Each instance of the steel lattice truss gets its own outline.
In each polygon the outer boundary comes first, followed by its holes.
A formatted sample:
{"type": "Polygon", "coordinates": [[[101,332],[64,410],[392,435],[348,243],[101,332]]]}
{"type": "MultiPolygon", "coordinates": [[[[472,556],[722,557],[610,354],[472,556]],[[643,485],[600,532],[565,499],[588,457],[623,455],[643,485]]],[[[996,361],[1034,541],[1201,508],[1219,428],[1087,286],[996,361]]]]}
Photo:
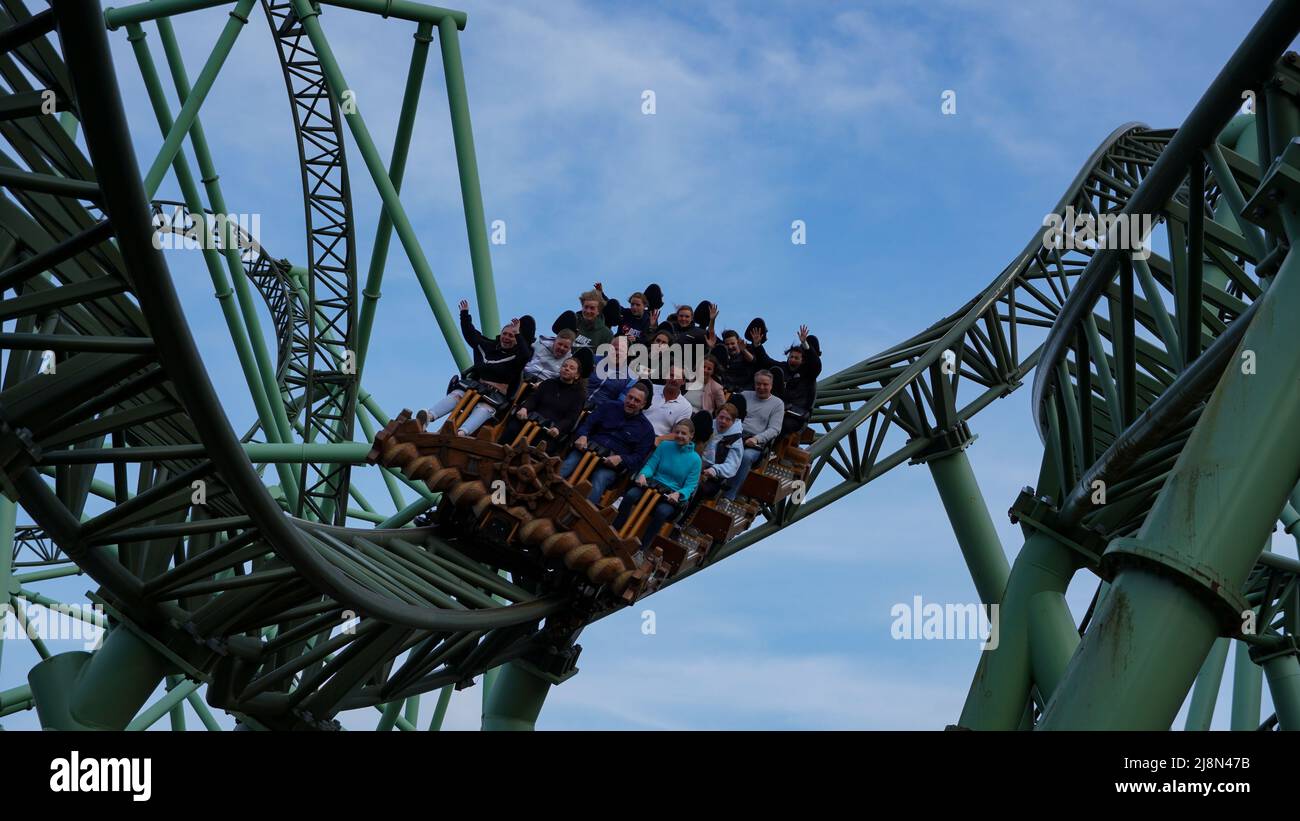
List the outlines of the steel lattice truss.
{"type": "MultiPolygon", "coordinates": [[[[307,338],[293,347],[294,366],[288,370],[287,382],[292,391],[301,391],[304,437],[308,441],[351,442],[356,407],[356,264],[352,209],[339,106],[328,92],[322,68],[290,2],[261,2],[274,34],[293,111],[302,172],[308,241],[307,321],[295,328],[307,338]]],[[[342,524],[345,519],[350,466],[343,464],[321,465],[305,461],[300,471],[302,491],[296,513],[301,517],[306,509],[314,519],[342,524]]]]}

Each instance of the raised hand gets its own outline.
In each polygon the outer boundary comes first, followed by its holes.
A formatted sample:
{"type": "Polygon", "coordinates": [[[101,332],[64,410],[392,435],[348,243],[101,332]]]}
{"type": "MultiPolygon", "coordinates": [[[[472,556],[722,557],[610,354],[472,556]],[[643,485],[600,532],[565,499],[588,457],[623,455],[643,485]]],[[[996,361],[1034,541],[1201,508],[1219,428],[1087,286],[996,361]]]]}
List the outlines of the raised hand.
{"type": "Polygon", "coordinates": [[[602,281],[596,281],[593,286],[596,291],[603,293],[602,281]]]}
{"type": "Polygon", "coordinates": [[[800,343],[805,345],[809,332],[808,326],[806,324],[800,326],[798,337],[799,336],[800,343]]]}
{"type": "Polygon", "coordinates": [[[459,303],[459,310],[463,311],[467,311],[469,309],[469,305],[468,300],[462,299],[459,303]]]}
{"type": "Polygon", "coordinates": [[[719,306],[715,303],[710,302],[709,309],[709,315],[711,320],[716,319],[720,312],[719,306]]]}
{"type": "Polygon", "coordinates": [[[755,327],[750,329],[750,339],[754,345],[761,345],[762,332],[760,328],[755,327]]]}
{"type": "Polygon", "coordinates": [[[652,328],[657,327],[659,321],[660,309],[653,309],[650,313],[650,324],[652,328]]]}

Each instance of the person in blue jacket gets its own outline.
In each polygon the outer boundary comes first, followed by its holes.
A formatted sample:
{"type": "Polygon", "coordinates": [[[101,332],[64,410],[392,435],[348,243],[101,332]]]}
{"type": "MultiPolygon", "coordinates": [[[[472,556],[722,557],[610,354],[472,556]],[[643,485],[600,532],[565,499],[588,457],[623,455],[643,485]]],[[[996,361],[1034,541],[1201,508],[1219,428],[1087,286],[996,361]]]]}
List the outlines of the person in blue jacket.
{"type": "Polygon", "coordinates": [[[616,531],[624,524],[651,481],[671,491],[656,504],[642,538],[642,550],[648,550],[655,536],[670,517],[684,509],[685,505],[697,488],[701,471],[701,459],[694,446],[694,423],[687,417],[674,425],[669,438],[660,443],[635,479],[635,484],[628,489],[620,504],[619,513],[612,525],[616,531]]]}
{"type": "Polygon", "coordinates": [[[611,455],[602,459],[602,463],[590,476],[592,488],[588,496],[589,500],[598,504],[603,494],[617,478],[620,471],[633,472],[641,468],[654,446],[655,434],[653,428],[642,412],[649,398],[649,389],[643,384],[635,384],[627,391],[622,403],[606,402],[586,417],[578,428],[574,446],[561,466],[561,475],[566,478],[573,473],[590,442],[609,450],[611,455]]]}

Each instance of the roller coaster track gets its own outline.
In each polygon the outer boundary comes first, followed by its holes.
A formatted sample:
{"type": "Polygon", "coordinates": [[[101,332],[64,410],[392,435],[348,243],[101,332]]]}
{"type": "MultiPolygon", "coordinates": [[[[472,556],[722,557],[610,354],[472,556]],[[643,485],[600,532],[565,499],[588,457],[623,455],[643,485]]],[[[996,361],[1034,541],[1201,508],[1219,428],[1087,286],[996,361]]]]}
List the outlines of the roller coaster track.
{"type": "MultiPolygon", "coordinates": [[[[0,395],[0,444],[5,490],[37,524],[20,540],[44,562],[69,561],[95,581],[114,622],[139,635],[188,677],[208,684],[208,702],[265,727],[328,727],[341,710],[386,704],[448,684],[459,686],[512,659],[527,659],[559,681],[572,671],[577,631],[610,610],[586,607],[577,582],[504,579],[475,545],[421,528],[359,529],[329,525],[342,520],[347,474],[323,466],[299,510],[317,521],[289,515],[262,484],[214,393],[154,237],[151,207],[135,161],[99,8],[95,0],[76,0],[33,18],[19,0],[0,0],[15,43],[0,59],[6,117],[1,119],[0,286],[13,292],[0,309],[15,330],[0,335],[8,360],[0,395]],[[80,122],[88,155],[37,102],[45,88],[80,122]],[[113,473],[111,486],[95,481],[101,465],[113,473]],[[128,487],[128,465],[138,465],[136,488],[128,487]],[[55,29],[61,51],[39,34],[55,29]],[[194,483],[203,481],[206,499],[195,502],[194,483]]],[[[1013,262],[967,304],[923,332],[819,382],[809,493],[763,510],[767,520],[714,552],[710,565],[802,519],[902,464],[966,446],[971,417],[1021,384],[1046,356],[1054,367],[1036,371],[1037,418],[1049,444],[1044,482],[1020,512],[1029,517],[1045,494],[1056,514],[1093,465],[1201,363],[1216,364],[1262,290],[1248,272],[1269,271],[1268,240],[1221,218],[1226,206],[1235,220],[1260,183],[1260,168],[1231,146],[1210,148],[1210,177],[1200,186],[1174,186],[1151,204],[1174,239],[1196,233],[1225,278],[1206,282],[1197,302],[1205,355],[1184,369],[1166,302],[1176,289],[1175,264],[1156,253],[1133,269],[1146,299],[1093,275],[1105,251],[1047,247],[1040,227],[1013,262]],[[1068,357],[1067,343],[1088,354],[1096,374],[1068,357]],[[1103,295],[1117,313],[1090,312],[1103,295]]],[[[241,240],[251,275],[276,321],[281,384],[301,389],[309,432],[333,442],[350,442],[356,386],[339,367],[352,346],[356,290],[347,186],[336,108],[324,92],[284,5],[267,5],[295,107],[303,168],[321,161],[320,177],[304,178],[313,273],[305,299],[284,264],[241,240]]],[[[1110,215],[1128,210],[1176,139],[1175,132],[1130,123],[1114,131],[1087,160],[1051,213],[1110,215]]],[[[1110,489],[1115,503],[1083,522],[1101,538],[1131,531],[1141,520],[1182,439],[1139,453],[1140,476],[1110,489]]],[[[1276,596],[1295,581],[1277,564],[1261,565],[1251,582],[1255,596],[1276,596]]],[[[1289,61],[1279,68],[1281,83],[1296,83],[1289,61]]]]}

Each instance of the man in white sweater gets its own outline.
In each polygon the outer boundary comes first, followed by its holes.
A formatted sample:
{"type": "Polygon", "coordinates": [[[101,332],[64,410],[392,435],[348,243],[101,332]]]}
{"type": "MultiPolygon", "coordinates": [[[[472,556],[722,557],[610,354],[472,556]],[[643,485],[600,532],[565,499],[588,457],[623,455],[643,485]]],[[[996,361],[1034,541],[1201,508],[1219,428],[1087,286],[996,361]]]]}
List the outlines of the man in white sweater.
{"type": "Polygon", "coordinates": [[[784,419],[785,409],[783,401],[772,393],[773,377],[769,370],[758,370],[754,376],[754,390],[741,393],[746,403],[746,415],[743,422],[744,445],[745,449],[739,470],[725,488],[723,496],[728,499],[735,498],[750,471],[771,443],[779,436],[784,419]]]}
{"type": "Polygon", "coordinates": [[[655,393],[652,403],[643,413],[654,428],[657,442],[666,437],[677,423],[691,416],[693,408],[681,392],[686,380],[681,367],[673,367],[664,385],[655,387],[655,393]]]}

